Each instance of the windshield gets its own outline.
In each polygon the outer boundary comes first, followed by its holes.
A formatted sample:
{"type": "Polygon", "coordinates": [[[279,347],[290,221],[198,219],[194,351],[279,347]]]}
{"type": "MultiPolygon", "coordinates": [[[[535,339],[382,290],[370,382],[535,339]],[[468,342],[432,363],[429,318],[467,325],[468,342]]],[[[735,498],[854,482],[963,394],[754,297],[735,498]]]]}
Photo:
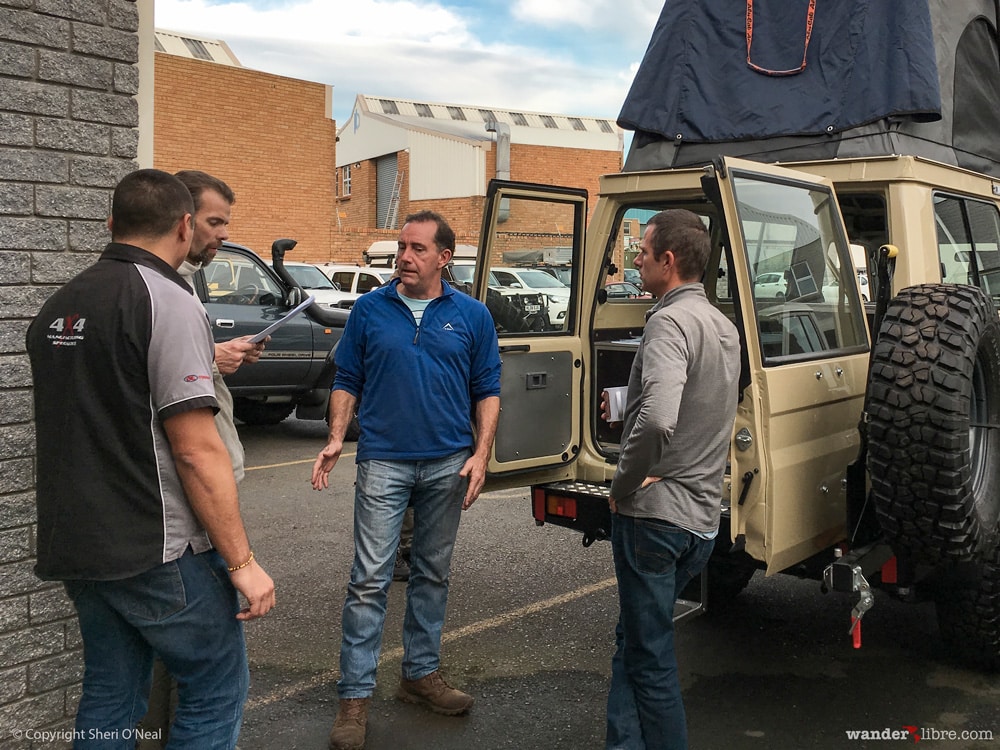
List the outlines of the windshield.
{"type": "Polygon", "coordinates": [[[519,274],[525,284],[532,288],[566,288],[564,283],[550,274],[543,271],[531,269],[521,270],[519,274]]]}
{"type": "Polygon", "coordinates": [[[302,266],[296,266],[286,264],[285,267],[288,272],[303,289],[336,289],[330,279],[317,268],[313,266],[306,265],[302,266]]]}

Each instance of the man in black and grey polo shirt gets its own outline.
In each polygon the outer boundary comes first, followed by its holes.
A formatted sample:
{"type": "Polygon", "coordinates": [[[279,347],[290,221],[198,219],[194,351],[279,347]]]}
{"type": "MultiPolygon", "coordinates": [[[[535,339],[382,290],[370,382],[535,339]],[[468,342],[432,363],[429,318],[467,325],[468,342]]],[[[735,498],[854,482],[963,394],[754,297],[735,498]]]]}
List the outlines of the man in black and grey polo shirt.
{"type": "Polygon", "coordinates": [[[161,657],[180,685],[179,702],[170,740],[184,748],[235,747],[249,682],[242,622],[263,615],[275,605],[273,581],[255,561],[239,513],[236,486],[229,457],[213,421],[216,403],[211,372],[213,344],[205,313],[176,269],[187,255],[192,234],[190,193],[177,178],[157,170],[139,170],[125,177],[115,190],[110,225],[113,240],[96,263],[53,294],[28,329],[27,346],[33,373],[37,440],[38,547],[36,573],[45,580],[62,580],[77,609],[84,646],[85,678],[76,721],[77,747],[127,748],[134,742],[133,727],[144,714],[154,653],[161,657]],[[240,609],[237,591],[246,596],[247,607],[240,609]]]}

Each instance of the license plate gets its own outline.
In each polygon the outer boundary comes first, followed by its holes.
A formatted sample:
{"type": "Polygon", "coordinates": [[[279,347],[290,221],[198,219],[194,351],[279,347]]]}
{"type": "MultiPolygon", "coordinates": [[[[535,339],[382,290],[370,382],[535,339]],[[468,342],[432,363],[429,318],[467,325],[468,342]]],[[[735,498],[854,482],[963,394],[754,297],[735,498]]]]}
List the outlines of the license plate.
{"type": "Polygon", "coordinates": [[[540,305],[536,304],[524,304],[524,310],[529,313],[534,313],[540,311],[540,305]]]}

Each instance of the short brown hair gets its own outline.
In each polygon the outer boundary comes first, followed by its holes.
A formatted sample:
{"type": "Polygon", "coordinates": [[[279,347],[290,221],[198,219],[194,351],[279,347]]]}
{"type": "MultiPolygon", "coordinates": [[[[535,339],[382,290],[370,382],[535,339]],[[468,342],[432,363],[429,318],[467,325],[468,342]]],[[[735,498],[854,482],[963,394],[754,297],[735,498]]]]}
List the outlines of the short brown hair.
{"type": "Polygon", "coordinates": [[[434,222],[436,226],[434,241],[439,251],[446,249],[454,251],[456,241],[454,232],[450,226],[444,218],[435,212],[430,210],[423,210],[407,216],[404,223],[415,223],[434,222]]]}
{"type": "Polygon", "coordinates": [[[685,209],[669,209],[655,214],[646,224],[654,228],[652,239],[652,249],[654,257],[659,260],[665,251],[669,250],[674,253],[678,274],[685,280],[701,280],[710,254],[710,241],[708,231],[702,220],[697,214],[685,209]]]}
{"type": "Polygon", "coordinates": [[[222,180],[199,170],[183,170],[174,174],[188,189],[194,201],[195,211],[199,210],[201,206],[201,196],[205,190],[213,190],[217,192],[232,206],[235,202],[235,195],[231,188],[222,180]]]}

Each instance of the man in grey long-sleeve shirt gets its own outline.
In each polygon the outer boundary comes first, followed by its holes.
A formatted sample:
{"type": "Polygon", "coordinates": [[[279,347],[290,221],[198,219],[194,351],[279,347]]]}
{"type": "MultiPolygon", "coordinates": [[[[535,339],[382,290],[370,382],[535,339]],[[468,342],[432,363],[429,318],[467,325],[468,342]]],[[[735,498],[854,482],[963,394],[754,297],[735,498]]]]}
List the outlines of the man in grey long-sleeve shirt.
{"type": "Polygon", "coordinates": [[[700,281],[711,248],[707,231],[699,216],[685,210],[666,210],[649,219],[636,261],[644,289],[661,298],[650,311],[629,379],[620,460],[611,486],[612,542],[621,608],[608,702],[607,749],[681,750],[687,747],[686,724],[674,653],[673,611],[678,592],[706,565],[719,529],[721,488],[735,414],[740,360],[738,332],[732,323],[709,302],[700,281]]]}

